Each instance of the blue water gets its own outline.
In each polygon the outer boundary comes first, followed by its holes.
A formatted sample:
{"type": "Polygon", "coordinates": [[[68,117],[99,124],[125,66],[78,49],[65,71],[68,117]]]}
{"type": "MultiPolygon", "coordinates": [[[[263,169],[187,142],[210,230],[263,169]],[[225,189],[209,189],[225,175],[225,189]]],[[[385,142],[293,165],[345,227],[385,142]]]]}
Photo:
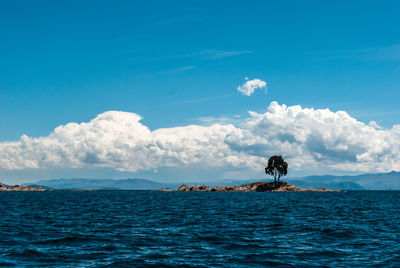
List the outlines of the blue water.
{"type": "Polygon", "coordinates": [[[329,193],[235,193],[213,192],[188,193],[180,192],[124,191],[99,191],[95,192],[0,192],[0,265],[13,266],[102,267],[139,267],[143,266],[164,267],[211,267],[304,266],[365,266],[400,267],[400,191],[368,191],[329,193]]]}

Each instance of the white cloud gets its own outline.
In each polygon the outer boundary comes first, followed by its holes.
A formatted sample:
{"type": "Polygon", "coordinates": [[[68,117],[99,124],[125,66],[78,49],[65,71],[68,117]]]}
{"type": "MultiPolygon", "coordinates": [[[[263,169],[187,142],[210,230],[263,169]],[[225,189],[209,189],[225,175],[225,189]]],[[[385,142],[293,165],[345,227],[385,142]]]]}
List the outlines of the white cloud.
{"type": "Polygon", "coordinates": [[[189,66],[185,66],[173,69],[167,70],[161,73],[166,74],[170,74],[179,73],[195,69],[195,66],[191,65],[189,66]]]}
{"type": "Polygon", "coordinates": [[[328,109],[310,109],[299,106],[287,107],[272,101],[265,113],[249,112],[250,116],[235,125],[223,122],[207,126],[197,125],[151,130],[140,122],[141,117],[134,113],[111,111],[100,114],[88,123],[71,123],[58,127],[47,137],[34,138],[23,135],[19,141],[0,143],[0,169],[5,170],[72,168],[110,168],[115,170],[132,172],[159,169],[165,167],[185,168],[193,166],[205,166],[230,172],[237,170],[261,173],[267,157],[273,154],[281,154],[288,160],[291,171],[298,171],[311,173],[364,172],[400,170],[400,125],[395,125],[390,129],[380,129],[374,124],[365,124],[356,120],[343,111],[333,112],[328,109]]]}
{"type": "Polygon", "coordinates": [[[372,61],[396,61],[400,60],[400,44],[392,44],[394,45],[379,47],[373,47],[341,51],[335,51],[325,52],[321,54],[332,58],[347,59],[354,59],[372,61]]]}
{"type": "Polygon", "coordinates": [[[247,54],[251,54],[255,52],[249,50],[233,51],[214,50],[206,50],[198,54],[205,57],[205,58],[212,59],[221,59],[229,57],[247,54]]]}
{"type": "Polygon", "coordinates": [[[266,88],[267,84],[266,82],[259,79],[247,80],[247,77],[246,79],[247,81],[242,85],[237,88],[238,91],[247,96],[249,96],[253,94],[256,89],[266,88]]]}
{"type": "Polygon", "coordinates": [[[249,54],[253,54],[254,52],[255,51],[247,50],[220,50],[211,49],[207,50],[202,51],[185,54],[156,58],[159,59],[170,59],[191,58],[200,58],[206,60],[221,60],[230,57],[244,55],[249,54]]]}

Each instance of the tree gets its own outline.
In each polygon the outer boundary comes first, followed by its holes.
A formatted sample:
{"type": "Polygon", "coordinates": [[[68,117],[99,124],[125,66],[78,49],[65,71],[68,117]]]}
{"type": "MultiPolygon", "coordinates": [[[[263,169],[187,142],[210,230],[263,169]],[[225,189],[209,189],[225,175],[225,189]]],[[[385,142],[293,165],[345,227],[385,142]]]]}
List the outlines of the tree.
{"type": "Polygon", "coordinates": [[[288,163],[284,161],[284,159],[280,156],[275,155],[271,157],[270,157],[268,161],[268,165],[265,169],[266,174],[269,175],[273,176],[274,178],[275,184],[278,179],[278,184],[279,182],[280,177],[287,175],[288,163]]]}

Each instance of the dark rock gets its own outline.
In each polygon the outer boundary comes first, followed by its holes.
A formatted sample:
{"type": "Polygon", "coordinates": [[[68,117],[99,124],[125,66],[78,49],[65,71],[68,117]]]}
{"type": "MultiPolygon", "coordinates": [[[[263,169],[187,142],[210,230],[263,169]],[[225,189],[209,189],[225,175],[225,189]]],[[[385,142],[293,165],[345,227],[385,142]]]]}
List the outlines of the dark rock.
{"type": "Polygon", "coordinates": [[[184,192],[191,191],[211,191],[211,187],[203,185],[186,185],[184,184],[180,186],[176,191],[180,191],[184,192]]]}

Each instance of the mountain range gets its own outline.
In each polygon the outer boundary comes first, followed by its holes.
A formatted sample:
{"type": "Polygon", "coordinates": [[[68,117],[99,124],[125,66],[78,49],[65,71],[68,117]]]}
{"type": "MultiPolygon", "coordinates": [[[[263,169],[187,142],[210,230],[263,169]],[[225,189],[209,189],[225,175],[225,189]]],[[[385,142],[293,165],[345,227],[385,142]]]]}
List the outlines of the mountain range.
{"type": "MultiPolygon", "coordinates": [[[[320,188],[324,188],[336,190],[400,190],[400,172],[394,172],[387,173],[367,174],[352,176],[335,176],[329,175],[285,178],[284,180],[291,184],[304,188],[310,188],[315,189],[320,188]]],[[[66,179],[63,178],[59,179],[41,180],[33,184],[26,183],[22,185],[39,185],[54,189],[82,189],[105,190],[154,190],[163,188],[172,189],[178,188],[183,183],[163,183],[145,179],[134,178],[117,180],[115,179],[96,179],[80,178],[66,179]]],[[[216,186],[231,185],[238,185],[245,184],[257,181],[272,181],[266,177],[261,179],[237,180],[217,180],[205,183],[200,182],[198,183],[190,182],[185,184],[206,184],[212,187],[216,186]]]]}
{"type": "MultiPolygon", "coordinates": [[[[128,179],[99,179],[81,178],[77,178],[67,179],[61,178],[59,179],[41,180],[33,184],[47,187],[53,189],[61,190],[62,189],[79,189],[84,190],[88,189],[97,190],[153,190],[163,188],[168,188],[172,189],[180,186],[176,184],[167,184],[153,181],[145,179],[132,178],[128,179]]],[[[23,184],[26,185],[33,185],[31,184],[23,184]]]]}

